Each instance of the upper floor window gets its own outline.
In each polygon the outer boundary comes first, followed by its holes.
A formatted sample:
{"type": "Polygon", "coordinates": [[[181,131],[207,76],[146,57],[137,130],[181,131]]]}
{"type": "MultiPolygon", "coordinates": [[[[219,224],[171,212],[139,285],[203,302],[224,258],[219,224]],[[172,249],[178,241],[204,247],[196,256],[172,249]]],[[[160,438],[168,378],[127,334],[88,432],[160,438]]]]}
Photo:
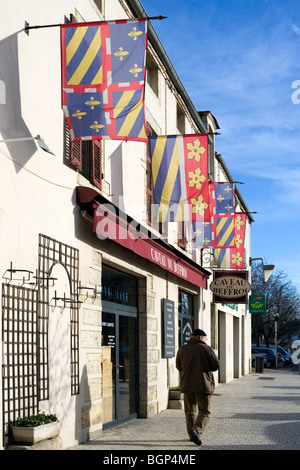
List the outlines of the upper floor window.
{"type": "Polygon", "coordinates": [[[183,249],[187,249],[186,248],[187,241],[186,234],[185,222],[183,221],[179,222],[178,223],[178,235],[177,242],[179,247],[183,249]]]}
{"type": "Polygon", "coordinates": [[[179,134],[184,134],[185,132],[185,115],[182,109],[177,102],[177,123],[176,123],[178,131],[181,133],[179,134]]]}
{"type": "Polygon", "coordinates": [[[78,169],[79,173],[83,175],[88,181],[99,189],[102,189],[102,180],[103,176],[102,171],[102,156],[101,141],[95,140],[71,141],[68,129],[66,131],[66,158],[72,166],[78,169]]]}
{"type": "Polygon", "coordinates": [[[159,96],[159,83],[158,79],[159,75],[159,71],[157,66],[154,60],[148,52],[146,60],[146,81],[149,85],[157,97],[159,96]]]}
{"type": "Polygon", "coordinates": [[[103,8],[104,0],[94,0],[94,2],[98,8],[99,10],[102,14],[104,13],[103,8]]]}

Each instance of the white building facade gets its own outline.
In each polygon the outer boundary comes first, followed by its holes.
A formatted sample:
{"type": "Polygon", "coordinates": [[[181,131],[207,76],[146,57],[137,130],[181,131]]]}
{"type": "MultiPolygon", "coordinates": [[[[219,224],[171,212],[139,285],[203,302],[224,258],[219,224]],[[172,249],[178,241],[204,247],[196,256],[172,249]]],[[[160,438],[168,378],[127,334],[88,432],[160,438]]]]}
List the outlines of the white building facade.
{"type": "MultiPolygon", "coordinates": [[[[168,389],[180,383],[175,364],[175,355],[178,347],[186,342],[193,328],[203,328],[221,361],[221,368],[216,377],[218,382],[228,382],[251,372],[251,319],[246,304],[214,304],[209,286],[213,278],[210,250],[192,249],[188,228],[177,222],[155,226],[149,210],[153,198],[149,149],[147,143],[104,140],[93,144],[87,141],[76,147],[70,143],[61,104],[61,64],[59,24],[71,21],[79,22],[124,19],[144,16],[142,4],[137,0],[63,0],[23,0],[0,1],[1,8],[0,49],[0,141],[1,180],[0,189],[0,236],[2,376],[1,391],[1,448],[11,443],[10,425],[18,416],[27,416],[41,410],[58,415],[61,427],[60,436],[64,448],[98,437],[106,427],[116,425],[129,419],[150,417],[168,407],[168,389]],[[135,241],[115,240],[111,233],[104,237],[96,236],[94,224],[94,204],[108,212],[115,226],[148,234],[135,241]],[[41,135],[54,154],[43,151],[35,140],[9,141],[41,135]],[[30,25],[53,25],[25,31],[25,21],[30,25]],[[168,344],[168,327],[173,340],[168,344]]],[[[145,90],[145,114],[149,135],[189,134],[210,132],[210,176],[212,181],[231,181],[231,176],[221,156],[215,152],[215,137],[218,124],[212,113],[196,111],[171,64],[150,22],[148,22],[147,68],[145,90]]],[[[253,219],[247,214],[245,257],[250,258],[250,229],[253,219]]],[[[237,210],[247,213],[247,206],[237,190],[237,210]]]]}

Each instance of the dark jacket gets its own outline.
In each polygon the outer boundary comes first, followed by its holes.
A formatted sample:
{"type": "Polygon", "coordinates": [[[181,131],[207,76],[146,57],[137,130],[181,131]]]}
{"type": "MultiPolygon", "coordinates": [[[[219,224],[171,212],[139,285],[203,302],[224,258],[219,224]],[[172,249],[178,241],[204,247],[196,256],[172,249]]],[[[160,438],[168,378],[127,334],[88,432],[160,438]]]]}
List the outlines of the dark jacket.
{"type": "Polygon", "coordinates": [[[212,348],[203,341],[191,338],[187,344],[179,348],[176,358],[176,367],[181,373],[180,390],[184,393],[203,393],[212,394],[215,388],[215,382],[212,372],[218,370],[220,366],[220,362],[212,348]]]}

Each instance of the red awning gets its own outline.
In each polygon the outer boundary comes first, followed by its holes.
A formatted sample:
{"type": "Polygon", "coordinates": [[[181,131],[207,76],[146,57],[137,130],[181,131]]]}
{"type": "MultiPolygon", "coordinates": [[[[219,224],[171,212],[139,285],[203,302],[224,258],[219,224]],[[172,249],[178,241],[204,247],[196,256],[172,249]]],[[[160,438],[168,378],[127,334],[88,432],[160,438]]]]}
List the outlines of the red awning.
{"type": "Polygon", "coordinates": [[[210,273],[160,239],[154,239],[155,235],[144,227],[141,228],[139,223],[131,218],[127,217],[121,216],[118,210],[113,204],[106,200],[91,188],[81,187],[77,187],[77,200],[78,204],[86,209],[89,205],[89,212],[94,218],[93,230],[100,240],[108,239],[112,240],[125,248],[150,261],[180,278],[200,287],[207,289],[207,280],[210,275],[210,273]],[[92,205],[94,205],[92,214],[92,205]]]}

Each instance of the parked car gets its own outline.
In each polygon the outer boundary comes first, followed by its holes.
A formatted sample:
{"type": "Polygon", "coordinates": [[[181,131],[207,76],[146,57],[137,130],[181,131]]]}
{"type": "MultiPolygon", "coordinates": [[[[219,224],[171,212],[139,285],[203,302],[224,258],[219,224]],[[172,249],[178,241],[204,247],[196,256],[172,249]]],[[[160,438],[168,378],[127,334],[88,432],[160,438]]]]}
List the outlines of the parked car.
{"type": "MultiPolygon", "coordinates": [[[[283,358],[287,364],[292,364],[292,357],[282,346],[278,345],[277,348],[278,353],[282,355],[283,358]]],[[[270,348],[274,350],[275,350],[275,345],[270,345],[270,348]]]]}
{"type": "MultiPolygon", "coordinates": [[[[252,348],[252,352],[253,351],[257,354],[261,353],[265,354],[266,358],[265,367],[269,368],[270,367],[274,367],[276,364],[276,359],[275,350],[271,348],[267,348],[263,346],[259,346],[261,347],[252,348]]],[[[277,364],[285,365],[286,363],[285,359],[282,357],[280,353],[278,353],[277,356],[277,364]]]]}

